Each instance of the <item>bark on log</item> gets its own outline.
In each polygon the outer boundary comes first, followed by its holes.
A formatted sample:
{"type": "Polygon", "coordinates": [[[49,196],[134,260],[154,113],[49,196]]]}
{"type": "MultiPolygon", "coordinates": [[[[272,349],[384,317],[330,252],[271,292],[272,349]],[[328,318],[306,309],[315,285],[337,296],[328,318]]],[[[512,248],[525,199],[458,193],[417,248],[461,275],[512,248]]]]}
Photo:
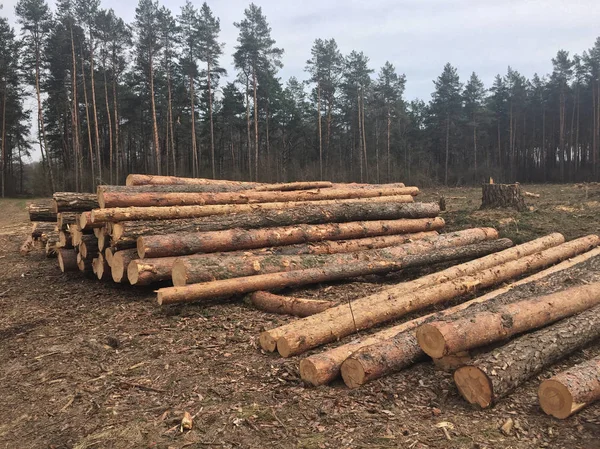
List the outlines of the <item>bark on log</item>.
{"type": "Polygon", "coordinates": [[[600,400],[600,357],[597,357],[577,365],[541,383],[538,392],[538,396],[541,407],[545,413],[560,419],[564,419],[578,412],[585,407],[599,400],[600,400]]]}
{"type": "Polygon", "coordinates": [[[98,244],[95,235],[85,234],[81,236],[81,241],[78,246],[79,253],[83,259],[90,260],[96,257],[98,253],[98,244]]]}
{"type": "Polygon", "coordinates": [[[78,271],[77,254],[74,249],[69,249],[60,248],[58,251],[58,263],[60,268],[63,273],[68,272],[74,271],[78,271]]]}
{"type": "Polygon", "coordinates": [[[482,202],[481,209],[510,208],[514,208],[519,211],[523,211],[527,209],[522,193],[520,185],[518,184],[482,184],[482,202]]]}
{"type": "Polygon", "coordinates": [[[51,222],[35,222],[32,226],[32,230],[31,234],[32,238],[41,240],[46,241],[49,234],[56,232],[56,224],[51,222]]]}
{"type": "Polygon", "coordinates": [[[258,192],[263,191],[289,191],[306,190],[317,189],[330,188],[334,187],[333,183],[326,181],[309,181],[307,182],[294,182],[286,183],[268,184],[255,187],[253,190],[258,192]]]}
{"type": "Polygon", "coordinates": [[[216,180],[200,178],[190,178],[170,176],[160,176],[140,174],[129,174],[126,179],[126,186],[141,185],[212,185],[242,186],[246,189],[251,189],[262,184],[259,183],[223,180],[216,180]]]}
{"type": "Polygon", "coordinates": [[[104,223],[92,223],[92,211],[86,211],[79,214],[78,222],[80,230],[85,231],[90,231],[95,228],[99,228],[104,226],[104,223]]]}
{"type": "Polygon", "coordinates": [[[418,203],[409,207],[392,203],[359,203],[333,204],[322,206],[317,205],[313,202],[306,205],[295,208],[284,207],[280,209],[257,211],[253,213],[245,213],[186,219],[143,221],[127,221],[113,224],[111,234],[112,238],[111,245],[121,248],[134,248],[138,237],[144,235],[159,235],[171,233],[182,233],[216,231],[237,228],[248,229],[305,224],[318,224],[336,222],[347,222],[363,220],[392,220],[404,218],[432,218],[438,216],[439,208],[432,203],[424,207],[418,203]]]}
{"type": "Polygon", "coordinates": [[[78,214],[71,212],[61,212],[57,214],[57,226],[59,230],[68,230],[69,226],[75,224],[78,219],[78,214]]]}
{"type": "Polygon", "coordinates": [[[151,236],[139,236],[137,243],[138,251],[140,258],[149,258],[179,256],[200,253],[208,253],[263,248],[329,240],[341,240],[419,232],[442,229],[446,223],[440,217],[431,219],[410,219],[375,221],[366,221],[343,223],[331,223],[316,225],[300,225],[249,230],[235,229],[198,233],[157,235],[151,236]]]}
{"type": "Polygon", "coordinates": [[[59,234],[59,242],[58,247],[60,248],[64,248],[69,249],[73,248],[72,241],[71,233],[68,231],[60,231],[59,234]]]}
{"type": "Polygon", "coordinates": [[[200,206],[162,207],[137,207],[102,209],[96,209],[92,211],[92,221],[98,223],[110,221],[153,220],[206,217],[217,215],[252,213],[272,210],[284,211],[300,207],[311,206],[315,208],[325,207],[325,210],[335,206],[350,205],[361,207],[374,206],[374,203],[385,204],[389,207],[403,208],[403,213],[396,211],[397,218],[420,218],[435,217],[439,212],[439,206],[434,203],[413,203],[413,196],[394,196],[392,197],[378,197],[366,199],[328,200],[318,201],[288,202],[200,206]]]}
{"type": "MultiPolygon", "coordinates": [[[[397,285],[391,289],[394,295],[415,291],[421,288],[443,283],[463,276],[470,275],[506,262],[530,255],[543,250],[560,244],[564,242],[564,237],[557,232],[526,243],[468,262],[451,267],[445,270],[422,277],[415,280],[397,285]]],[[[262,349],[271,352],[275,351],[277,339],[285,332],[286,327],[280,327],[260,333],[260,342],[262,349]]],[[[347,355],[340,359],[339,354],[345,354],[341,352],[332,356],[331,360],[337,373],[339,371],[339,367],[347,355]]],[[[387,289],[382,292],[379,299],[383,301],[387,299],[387,289]]],[[[328,362],[322,364],[327,366],[328,362]]]]}
{"type": "Polygon", "coordinates": [[[253,188],[243,185],[211,184],[173,184],[159,185],[147,184],[149,185],[118,186],[108,185],[98,186],[97,193],[100,194],[105,192],[114,193],[202,193],[235,192],[249,190],[253,188]]]}
{"type": "Polygon", "coordinates": [[[51,200],[32,203],[28,206],[29,217],[31,222],[56,222],[57,218],[57,214],[53,209],[53,205],[51,200]]]}
{"type": "Polygon", "coordinates": [[[313,268],[330,265],[338,265],[351,264],[361,261],[381,260],[398,261],[407,256],[428,253],[450,248],[442,253],[424,255],[423,264],[477,257],[505,249],[512,244],[508,239],[489,243],[478,247],[464,246],[497,238],[497,233],[489,228],[476,228],[423,239],[402,245],[359,252],[316,255],[276,256],[223,256],[199,255],[179,257],[173,266],[173,282],[175,286],[264,274],[313,268]]]}
{"type": "Polygon", "coordinates": [[[277,348],[280,354],[285,357],[302,353],[309,349],[335,340],[351,334],[359,330],[368,328],[400,317],[409,312],[444,302],[470,292],[478,290],[544,267],[589,250],[600,243],[600,237],[593,235],[581,238],[524,258],[509,262],[477,273],[411,293],[397,294],[393,288],[352,302],[351,310],[347,305],[329,309],[323,313],[299,320],[284,326],[278,332],[277,348]]]}
{"type": "MultiPolygon", "coordinates": [[[[116,251],[112,256],[110,261],[111,271],[112,277],[114,282],[119,283],[124,283],[128,282],[127,271],[128,266],[131,261],[137,258],[137,250],[131,250],[116,251]]],[[[108,249],[107,248],[106,252],[107,253],[112,250],[108,249]]],[[[109,257],[107,257],[108,262],[109,257]]]]}
{"type": "Polygon", "coordinates": [[[80,212],[89,211],[98,207],[98,198],[96,194],[87,193],[65,192],[56,192],[53,196],[53,209],[55,213],[68,212],[80,212]]]}
{"type": "Polygon", "coordinates": [[[416,332],[418,342],[422,350],[432,358],[437,358],[463,351],[483,346],[509,338],[517,334],[538,328],[583,311],[600,304],[600,283],[577,287],[555,293],[502,306],[490,311],[476,312],[462,316],[458,319],[454,319],[436,321],[420,326],[416,332]]]}
{"type": "Polygon", "coordinates": [[[454,374],[454,380],[462,397],[472,404],[477,404],[483,408],[488,407],[513,391],[517,387],[549,366],[600,337],[600,305],[535,332],[530,333],[518,338],[499,348],[478,357],[469,365],[459,368],[454,374]]]}
{"type": "Polygon", "coordinates": [[[58,232],[54,231],[47,234],[47,237],[45,249],[45,253],[47,258],[52,258],[57,257],[57,252],[58,248],[59,238],[58,232]]]}
{"type": "MultiPolygon", "coordinates": [[[[245,277],[163,289],[158,291],[158,298],[159,304],[166,304],[180,302],[189,302],[212,298],[226,297],[261,290],[269,290],[350,278],[370,274],[383,274],[405,268],[419,266],[423,264],[438,263],[456,255],[455,249],[443,249],[431,253],[406,256],[399,261],[390,262],[376,261],[364,262],[360,261],[349,265],[328,265],[322,268],[314,268],[310,269],[245,277]]],[[[464,250],[463,255],[470,251],[481,251],[481,247],[487,244],[480,244],[464,250]]]]}
{"type": "Polygon", "coordinates": [[[171,279],[172,268],[177,258],[175,257],[166,257],[162,258],[142,259],[132,260],[127,267],[127,276],[130,284],[133,285],[144,286],[159,282],[170,281],[171,279]]]}
{"type": "MultiPolygon", "coordinates": [[[[450,315],[455,314],[472,306],[492,300],[518,286],[531,283],[544,278],[550,275],[567,269],[600,255],[600,247],[592,250],[496,290],[474,299],[450,308],[405,322],[370,335],[362,339],[356,339],[348,343],[318,354],[310,356],[302,360],[299,367],[302,380],[315,386],[326,384],[336,379],[339,375],[342,364],[352,356],[355,364],[358,360],[362,367],[355,367],[352,376],[355,385],[361,385],[369,381],[396,371],[411,364],[405,358],[410,352],[399,351],[394,353],[394,348],[403,348],[406,336],[400,335],[408,331],[413,332],[419,325],[450,315]],[[379,353],[385,353],[385,358],[378,357],[379,353]],[[393,340],[398,336],[398,344],[393,340]]],[[[267,350],[273,352],[276,348],[276,341],[271,340],[267,350]]],[[[404,283],[407,291],[416,290],[409,287],[412,282],[404,283]]],[[[266,347],[262,340],[264,332],[261,336],[261,347],[266,347]]],[[[417,339],[412,339],[415,344],[417,339]]]]}
{"type": "Polygon", "coordinates": [[[153,192],[141,193],[115,192],[99,192],[98,197],[99,208],[135,207],[178,206],[192,206],[244,204],[302,201],[316,201],[346,199],[354,199],[408,195],[415,196],[420,192],[416,186],[392,189],[331,189],[290,191],[286,192],[272,191],[259,192],[250,190],[239,192],[195,193],[157,193],[153,192]]]}
{"type": "Polygon", "coordinates": [[[308,299],[295,297],[289,297],[278,295],[263,291],[258,291],[249,295],[249,301],[254,307],[262,311],[271,313],[291,315],[301,317],[306,317],[325,310],[338,304],[332,301],[308,299]]]}

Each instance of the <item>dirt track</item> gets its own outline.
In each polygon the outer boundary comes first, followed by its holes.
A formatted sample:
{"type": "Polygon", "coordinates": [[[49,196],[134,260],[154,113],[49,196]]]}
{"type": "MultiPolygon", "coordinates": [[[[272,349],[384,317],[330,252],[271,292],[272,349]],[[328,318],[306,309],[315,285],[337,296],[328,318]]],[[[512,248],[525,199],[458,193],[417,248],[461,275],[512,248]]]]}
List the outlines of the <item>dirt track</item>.
{"type": "MultiPolygon", "coordinates": [[[[481,448],[600,448],[600,404],[592,407],[565,421],[553,420],[542,413],[534,399],[539,381],[533,380],[491,410],[478,411],[460,399],[448,373],[436,373],[428,362],[353,391],[339,383],[329,387],[306,388],[296,375],[299,358],[285,360],[261,353],[256,342],[260,329],[285,322],[287,318],[261,313],[235,301],[204,306],[158,308],[152,291],[101,283],[78,275],[62,276],[54,260],[46,260],[39,251],[22,258],[17,251],[29,228],[22,202],[2,202],[0,230],[0,448],[122,448],[283,447],[318,448],[330,447],[481,448]],[[195,416],[193,430],[181,433],[178,426],[184,410],[195,416]],[[508,437],[498,429],[510,417],[518,424],[508,437]],[[450,441],[438,426],[446,422],[450,441]]],[[[518,298],[556,290],[586,281],[599,280],[600,262],[598,258],[582,266],[510,293],[518,298]]],[[[355,298],[382,288],[380,278],[368,278],[357,282],[330,286],[324,291],[308,290],[304,294],[328,298],[355,298]]],[[[599,344],[580,352],[542,376],[600,353],[599,344]]],[[[597,219],[578,223],[582,231],[598,226],[597,219]]]]}

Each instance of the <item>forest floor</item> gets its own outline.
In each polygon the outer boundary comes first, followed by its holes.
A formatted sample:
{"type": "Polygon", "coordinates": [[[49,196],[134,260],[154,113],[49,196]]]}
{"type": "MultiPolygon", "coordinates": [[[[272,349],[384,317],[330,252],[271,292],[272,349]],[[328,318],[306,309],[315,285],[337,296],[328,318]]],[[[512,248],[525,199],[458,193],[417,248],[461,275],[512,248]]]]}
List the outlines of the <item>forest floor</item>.
{"type": "MultiPolygon", "coordinates": [[[[435,371],[431,363],[424,363],[350,391],[341,382],[317,388],[306,387],[297,375],[300,357],[287,359],[261,352],[258,345],[259,331],[288,322],[291,318],[254,311],[239,300],[211,304],[158,308],[152,291],[99,282],[79,274],[61,275],[55,260],[45,258],[39,249],[24,257],[17,252],[30,229],[23,199],[0,201],[0,448],[146,448],[169,449],[220,447],[225,448],[295,447],[300,448],[564,448],[600,449],[600,405],[593,406],[561,422],[542,414],[535,397],[539,379],[600,353],[600,343],[573,354],[568,360],[530,381],[490,410],[479,410],[465,403],[458,395],[449,373],[435,371]],[[185,410],[195,418],[192,430],[182,432],[179,425],[185,410]],[[510,417],[516,423],[511,433],[505,436],[499,429],[510,417]]],[[[563,232],[569,239],[600,231],[600,185],[579,186],[573,185],[548,186],[530,185],[525,189],[541,195],[539,199],[526,199],[533,209],[523,213],[504,211],[479,211],[480,188],[427,189],[420,200],[432,200],[442,193],[446,198],[448,211],[444,213],[450,230],[482,225],[498,227],[502,234],[520,242],[555,231],[563,232]]],[[[522,297],[563,289],[571,285],[600,280],[600,258],[508,293],[522,297]]],[[[383,278],[374,276],[344,283],[305,289],[301,294],[326,299],[353,299],[376,291],[408,275],[397,274],[383,278]]]]}

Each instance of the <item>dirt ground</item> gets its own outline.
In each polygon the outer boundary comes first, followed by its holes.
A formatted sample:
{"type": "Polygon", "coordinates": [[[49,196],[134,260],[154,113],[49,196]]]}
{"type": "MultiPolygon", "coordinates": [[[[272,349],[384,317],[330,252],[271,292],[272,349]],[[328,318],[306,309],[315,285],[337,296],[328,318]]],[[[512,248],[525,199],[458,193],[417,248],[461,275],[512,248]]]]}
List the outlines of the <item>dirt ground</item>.
{"type": "MultiPolygon", "coordinates": [[[[298,377],[298,358],[285,359],[261,352],[258,345],[259,331],[290,321],[288,317],[265,314],[247,307],[240,299],[211,304],[158,308],[153,292],[105,283],[78,274],[62,275],[55,260],[45,258],[40,250],[21,257],[18,250],[29,229],[24,200],[3,200],[0,209],[0,448],[231,448],[288,447],[307,448],[600,448],[600,405],[593,406],[561,422],[542,414],[535,398],[539,380],[559,370],[600,353],[600,343],[583,350],[524,385],[490,410],[479,410],[465,403],[458,395],[449,373],[436,371],[428,361],[351,391],[341,383],[310,389],[298,377]],[[192,431],[181,431],[179,424],[185,410],[195,417],[192,431]],[[510,417],[516,426],[508,436],[498,429],[510,417]]],[[[525,186],[528,191],[542,194],[540,199],[527,199],[533,210],[522,213],[502,211],[478,211],[480,189],[425,190],[421,200],[434,200],[442,193],[449,208],[444,214],[450,230],[488,224],[519,243],[552,231],[562,231],[569,239],[591,233],[600,233],[600,186],[525,186]]],[[[600,280],[600,257],[531,285],[512,290],[503,300],[508,301],[600,280]]],[[[409,273],[305,289],[302,295],[321,298],[354,299],[416,274],[409,273]]]]}

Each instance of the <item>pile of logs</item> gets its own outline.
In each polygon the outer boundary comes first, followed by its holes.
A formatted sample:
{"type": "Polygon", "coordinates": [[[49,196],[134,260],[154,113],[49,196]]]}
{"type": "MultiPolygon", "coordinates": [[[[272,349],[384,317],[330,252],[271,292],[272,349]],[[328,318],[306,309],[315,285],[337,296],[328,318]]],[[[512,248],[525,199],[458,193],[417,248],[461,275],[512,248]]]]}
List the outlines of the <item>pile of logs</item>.
{"type": "MultiPolygon", "coordinates": [[[[56,254],[61,271],[93,272],[98,279],[156,288],[159,305],[195,302],[245,295],[250,305],[266,312],[295,316],[299,319],[261,333],[258,340],[264,352],[277,352],[283,357],[297,356],[324,345],[333,344],[300,360],[300,377],[309,385],[325,385],[340,377],[351,389],[408,367],[429,356],[442,369],[453,369],[458,392],[468,401],[486,408],[547,366],[600,337],[600,284],[590,284],[549,295],[505,303],[502,295],[516,286],[535,281],[600,256],[600,236],[590,235],[567,242],[558,232],[516,246],[489,227],[442,233],[445,224],[438,204],[414,202],[420,189],[398,183],[382,185],[338,184],[323,181],[271,184],[140,175],[129,175],[126,186],[100,186],[96,194],[56,193],[51,205],[34,204],[29,209],[33,225],[32,238],[45,238],[47,255],[56,254]],[[349,302],[334,302],[277,294],[277,290],[427,266],[434,269],[440,263],[444,269],[349,302]],[[336,344],[339,340],[388,324],[361,338],[336,344]],[[497,347],[498,343],[519,335],[505,346],[497,347]],[[493,352],[485,352],[486,345],[497,344],[493,352]],[[404,320],[407,314],[420,314],[416,319],[404,320]],[[473,294],[497,288],[473,299],[473,294]]],[[[600,362],[597,358],[541,383],[539,396],[544,412],[565,418],[600,397],[600,362]]]]}

